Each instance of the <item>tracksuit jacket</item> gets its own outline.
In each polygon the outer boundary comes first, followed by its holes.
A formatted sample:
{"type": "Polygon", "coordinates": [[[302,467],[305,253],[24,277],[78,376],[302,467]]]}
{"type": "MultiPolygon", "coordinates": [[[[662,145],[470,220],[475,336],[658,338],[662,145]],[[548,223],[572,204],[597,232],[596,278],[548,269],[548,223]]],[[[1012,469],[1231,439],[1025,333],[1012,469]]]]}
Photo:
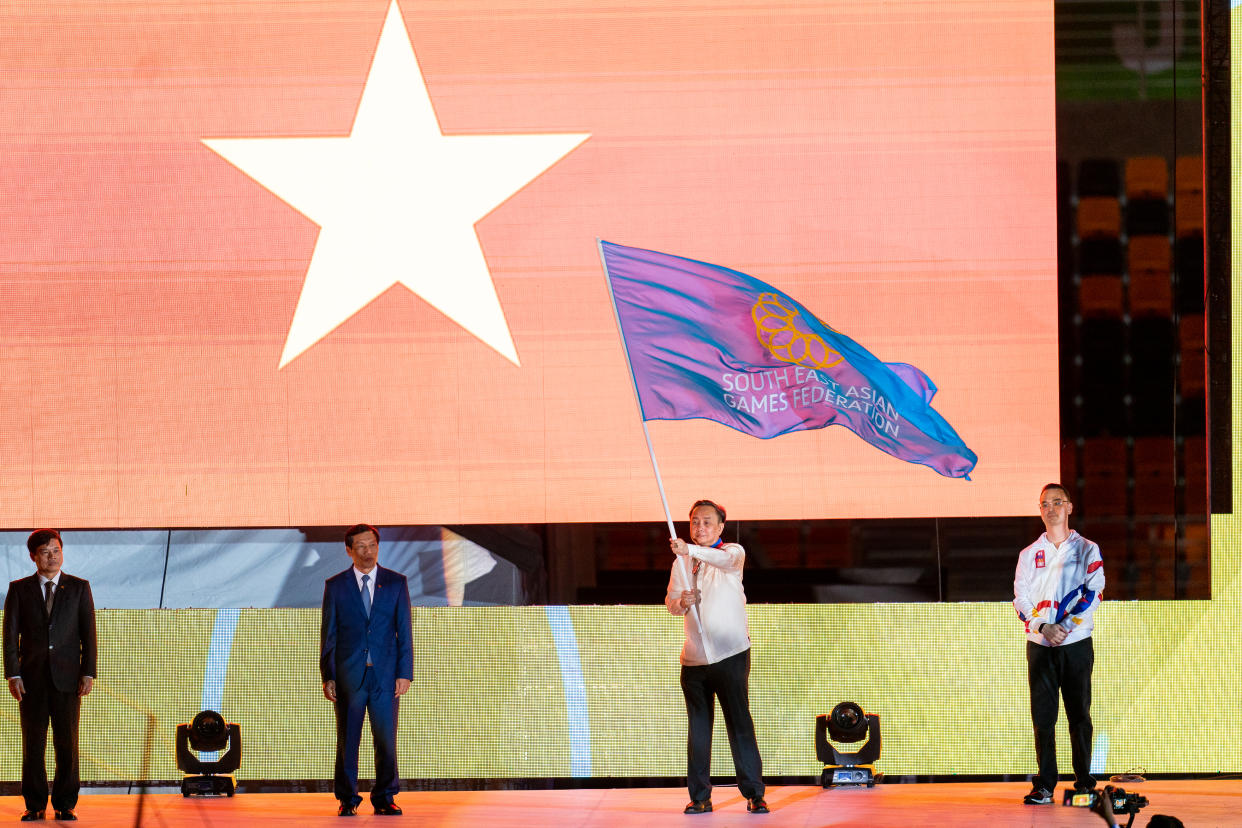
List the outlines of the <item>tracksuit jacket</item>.
{"type": "Polygon", "coordinates": [[[1094,611],[1100,603],[1105,584],[1102,556],[1098,545],[1071,530],[1066,540],[1058,547],[1049,541],[1046,533],[1020,553],[1014,580],[1014,606],[1019,618],[1025,623],[1028,641],[1044,646],[1052,645],[1039,631],[1041,624],[1054,622],[1069,631],[1061,646],[1085,639],[1092,634],[1094,611]]]}

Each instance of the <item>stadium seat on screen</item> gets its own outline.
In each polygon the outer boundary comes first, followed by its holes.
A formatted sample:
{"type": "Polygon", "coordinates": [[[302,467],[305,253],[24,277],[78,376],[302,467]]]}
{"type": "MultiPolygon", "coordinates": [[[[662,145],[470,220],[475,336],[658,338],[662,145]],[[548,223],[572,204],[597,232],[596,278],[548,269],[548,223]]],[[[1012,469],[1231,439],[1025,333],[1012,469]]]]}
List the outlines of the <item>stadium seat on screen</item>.
{"type": "Polygon", "coordinates": [[[607,527],[602,530],[604,551],[601,568],[616,570],[648,569],[652,564],[650,552],[653,542],[647,527],[620,525],[607,527]]]}
{"type": "Polygon", "coordinates": [[[1177,238],[1184,238],[1192,236],[1202,236],[1204,229],[1204,206],[1202,193],[1184,193],[1177,196],[1175,200],[1175,226],[1177,238]]]}
{"type": "Polygon", "coordinates": [[[1058,256],[1058,282],[1063,284],[1073,276],[1073,239],[1074,217],[1069,167],[1065,161],[1058,161],[1056,165],[1057,252],[1058,256]]]}
{"type": "Polygon", "coordinates": [[[1102,275],[1120,276],[1123,271],[1123,262],[1122,247],[1119,239],[1083,239],[1078,246],[1078,273],[1083,276],[1102,275]]]}
{"type": "Polygon", "coordinates": [[[1125,324],[1119,319],[1105,319],[1084,319],[1081,331],[1081,350],[1083,385],[1116,383],[1120,385],[1124,359],[1124,342],[1125,324]]]}
{"type": "Polygon", "coordinates": [[[1179,196],[1183,194],[1203,194],[1203,172],[1202,157],[1198,155],[1178,157],[1175,163],[1174,184],[1174,191],[1179,196]]]}
{"type": "Polygon", "coordinates": [[[1172,285],[1170,277],[1166,274],[1140,272],[1130,275],[1129,307],[1131,315],[1136,318],[1150,316],[1170,317],[1172,310],[1172,285]]]}
{"type": "Polygon", "coordinates": [[[1186,514],[1205,514],[1207,510],[1207,499],[1209,466],[1207,455],[1206,441],[1204,437],[1189,437],[1183,442],[1182,465],[1183,476],[1186,514]]]}
{"type": "Polygon", "coordinates": [[[809,533],[806,539],[807,554],[806,567],[811,568],[848,567],[854,563],[850,539],[850,521],[844,520],[817,521],[806,522],[809,533]]]}
{"type": "Polygon", "coordinates": [[[1130,392],[1132,399],[1132,422],[1134,435],[1146,436],[1167,435],[1172,433],[1175,402],[1175,367],[1173,355],[1176,351],[1176,332],[1171,319],[1151,317],[1134,320],[1131,329],[1130,351],[1131,355],[1130,376],[1130,392]]]}
{"type": "MultiPolygon", "coordinates": [[[[1124,521],[1119,521],[1114,518],[1096,518],[1087,516],[1078,522],[1078,530],[1083,536],[1099,545],[1105,561],[1106,578],[1110,582],[1106,587],[1106,597],[1119,597],[1111,584],[1120,574],[1121,563],[1126,560],[1126,527],[1124,521]]],[[[1079,516],[1076,503],[1075,517],[1079,516]]]]}
{"type": "Polygon", "coordinates": [[[1208,598],[1211,593],[1211,572],[1210,531],[1206,517],[1203,513],[1189,514],[1182,520],[1183,534],[1180,547],[1181,557],[1185,562],[1187,571],[1184,585],[1185,597],[1196,598],[1208,598]]]}
{"type": "MultiPolygon", "coordinates": [[[[1195,314],[1181,317],[1178,323],[1178,340],[1180,360],[1178,373],[1179,393],[1183,398],[1200,398],[1205,395],[1206,381],[1205,320],[1203,314],[1195,314]]],[[[1186,431],[1191,422],[1179,423],[1179,434],[1198,433],[1197,429],[1186,431]]],[[[1184,405],[1185,412],[1179,416],[1198,417],[1198,411],[1184,405]]]]}
{"type": "Polygon", "coordinates": [[[1140,572],[1141,594],[1145,597],[1167,600],[1177,597],[1181,588],[1176,553],[1177,526],[1168,514],[1139,520],[1134,527],[1132,540],[1133,560],[1140,572]]]}
{"type": "Polygon", "coordinates": [[[1192,397],[1203,396],[1205,392],[1206,353],[1203,347],[1197,348],[1184,348],[1179,352],[1178,387],[1179,394],[1183,397],[1192,397]]]}
{"type": "Polygon", "coordinates": [[[1062,442],[1060,454],[1060,482],[1065,486],[1069,487],[1071,500],[1075,500],[1077,497],[1079,472],[1077,454],[1078,456],[1078,447],[1075,441],[1067,440],[1062,442]]]}
{"type": "Polygon", "coordinates": [[[1203,349],[1206,340],[1205,319],[1203,313],[1183,315],[1178,323],[1178,331],[1179,347],[1183,350],[1190,348],[1195,349],[1203,349]]]}
{"type": "Polygon", "coordinates": [[[1128,200],[1158,198],[1163,199],[1167,198],[1169,173],[1167,160],[1160,156],[1146,156],[1127,159],[1125,166],[1125,192],[1128,200]]]}
{"type": "MultiPolygon", "coordinates": [[[[1075,437],[1083,433],[1082,425],[1079,419],[1082,402],[1081,395],[1065,393],[1059,393],[1059,399],[1058,410],[1061,434],[1068,437],[1075,437]]],[[[1074,366],[1074,356],[1069,354],[1070,349],[1062,348],[1059,363],[1059,376],[1070,382],[1068,378],[1077,376],[1077,372],[1074,366]]]]}
{"type": "Polygon", "coordinates": [[[1174,515],[1176,479],[1175,468],[1176,447],[1172,436],[1164,437],[1141,437],[1135,439],[1133,448],[1134,472],[1134,515],[1139,516],[1174,515]]]}
{"type": "Polygon", "coordinates": [[[1116,238],[1120,237],[1121,221],[1121,212],[1120,203],[1116,197],[1088,197],[1079,200],[1076,223],[1079,239],[1101,238],[1116,238]]]}
{"type": "Polygon", "coordinates": [[[1082,277],[1079,288],[1079,308],[1082,315],[1087,318],[1110,317],[1119,319],[1123,313],[1123,284],[1120,276],[1098,275],[1082,277]]]}
{"type": "Polygon", "coordinates": [[[1172,247],[1166,233],[1156,235],[1138,235],[1130,237],[1127,246],[1127,263],[1130,272],[1142,271],[1158,273],[1168,276],[1172,269],[1172,247]]]}
{"type": "Polygon", "coordinates": [[[1190,563],[1205,562],[1210,561],[1210,531],[1209,526],[1203,515],[1187,515],[1187,519],[1183,525],[1184,558],[1190,563]]]}
{"type": "Polygon", "coordinates": [[[1118,161],[1107,158],[1095,158],[1082,160],[1078,166],[1077,186],[1076,191],[1080,198],[1090,196],[1117,196],[1121,193],[1120,171],[1118,161]]]}
{"type": "Polygon", "coordinates": [[[798,525],[772,525],[764,528],[763,532],[757,536],[758,543],[747,549],[747,555],[751,562],[770,567],[798,567],[803,565],[801,553],[801,531],[798,525]]]}
{"type": "Polygon", "coordinates": [[[1127,255],[1130,278],[1129,306],[1132,316],[1170,316],[1172,312],[1172,289],[1171,272],[1172,250],[1167,235],[1147,236],[1131,236],[1127,248],[1127,255]]]}
{"type": "Polygon", "coordinates": [[[580,585],[575,592],[574,602],[580,604],[650,604],[661,600],[669,577],[669,569],[662,567],[658,569],[601,569],[596,572],[596,586],[580,585]]]}
{"type": "Polygon", "coordinates": [[[1124,324],[1120,318],[1084,318],[1081,330],[1081,352],[1082,434],[1088,436],[1124,433],[1125,425],[1124,386],[1124,324]]]}
{"type": "Polygon", "coordinates": [[[1156,389],[1140,386],[1132,390],[1132,434],[1149,436],[1160,435],[1172,435],[1177,407],[1170,388],[1156,389]]]}
{"type": "Polygon", "coordinates": [[[1184,396],[1177,410],[1176,433],[1180,436],[1189,437],[1194,436],[1201,437],[1205,435],[1207,419],[1206,410],[1206,401],[1203,395],[1196,396],[1184,396]]]}
{"type": "Polygon", "coordinates": [[[1083,450],[1083,492],[1082,496],[1084,512],[1092,517],[1111,516],[1124,516],[1127,508],[1127,464],[1125,439],[1117,437],[1098,437],[1085,439],[1083,450]]]}
{"type": "Polygon", "coordinates": [[[1174,268],[1176,276],[1175,299],[1178,312],[1182,314],[1202,313],[1204,309],[1204,238],[1198,234],[1177,239],[1174,246],[1174,268]]]}
{"type": "Polygon", "coordinates": [[[1145,318],[1134,320],[1131,329],[1131,338],[1132,374],[1142,374],[1138,379],[1140,384],[1148,380],[1172,392],[1173,369],[1172,356],[1176,349],[1176,331],[1171,320],[1166,318],[1145,318]]]}
{"type": "Polygon", "coordinates": [[[1083,443],[1083,464],[1084,476],[1104,474],[1124,476],[1126,471],[1126,440],[1121,437],[1086,438],[1083,443]]]}
{"type": "Polygon", "coordinates": [[[1170,225],[1169,206],[1164,198],[1156,199],[1139,199],[1131,201],[1127,204],[1125,211],[1125,223],[1126,231],[1129,236],[1144,235],[1163,235],[1168,234],[1170,225]]]}

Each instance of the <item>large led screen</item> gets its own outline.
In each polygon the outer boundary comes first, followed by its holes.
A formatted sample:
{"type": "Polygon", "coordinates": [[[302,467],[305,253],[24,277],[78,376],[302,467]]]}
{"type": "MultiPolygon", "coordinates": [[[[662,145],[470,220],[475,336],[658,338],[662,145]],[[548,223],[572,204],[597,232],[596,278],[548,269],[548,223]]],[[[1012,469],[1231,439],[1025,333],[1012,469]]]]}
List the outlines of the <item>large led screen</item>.
{"type": "Polygon", "coordinates": [[[596,241],[600,239],[732,267],[772,286],[886,362],[913,365],[937,386],[934,406],[979,459],[968,482],[893,458],[838,426],[762,440],[701,420],[649,424],[672,503],[711,494],[743,519],[1027,514],[1032,490],[1058,474],[1053,18],[1051,1],[877,3],[524,0],[248,2],[69,0],[3,7],[0,208],[0,373],[0,527],[295,526],[353,523],[426,524],[656,520],[663,517],[596,241]]]}
{"type": "MultiPolygon", "coordinates": [[[[398,744],[403,780],[558,777],[677,777],[685,774],[685,709],[678,682],[681,620],[656,607],[416,608],[414,612],[415,682],[401,703],[398,744]]],[[[1035,771],[1022,625],[1005,601],[982,604],[828,605],[764,605],[751,607],[752,665],[749,693],[766,775],[816,777],[815,717],[848,699],[881,716],[883,748],[878,768],[889,775],[1026,774],[1035,771]]],[[[176,726],[205,708],[216,709],[243,728],[242,780],[330,780],[334,754],[333,714],[318,685],[318,610],[184,610],[100,610],[100,677],[82,709],[82,778],[107,784],[138,779],[178,780],[174,750],[176,726]]],[[[1215,581],[1212,601],[1105,602],[1097,614],[1093,692],[1093,765],[1101,776],[1140,767],[1151,773],[1236,772],[1242,764],[1242,730],[1236,712],[1242,702],[1228,621],[1240,611],[1236,525],[1231,527],[1228,575],[1215,581]],[[1165,732],[1171,710],[1182,711],[1174,732],[1165,732]]],[[[17,704],[0,704],[0,738],[18,745],[17,704]]],[[[0,752],[0,780],[20,779],[20,752],[0,752]]],[[[726,738],[717,733],[713,766],[721,775],[732,775],[726,738]]],[[[371,777],[370,751],[364,747],[362,775],[371,777]]],[[[1068,749],[1061,750],[1062,772],[1070,772],[1068,749]]],[[[1060,744],[1070,744],[1062,716],[1060,744]]]]}

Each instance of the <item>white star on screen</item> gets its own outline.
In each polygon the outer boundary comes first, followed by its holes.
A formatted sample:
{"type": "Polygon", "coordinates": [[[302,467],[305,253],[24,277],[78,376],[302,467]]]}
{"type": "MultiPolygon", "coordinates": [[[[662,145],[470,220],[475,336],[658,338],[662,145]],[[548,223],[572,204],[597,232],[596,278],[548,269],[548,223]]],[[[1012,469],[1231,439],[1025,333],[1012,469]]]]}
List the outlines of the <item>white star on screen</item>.
{"type": "Polygon", "coordinates": [[[516,365],[520,361],[473,225],[586,140],[590,133],[559,134],[446,136],[442,133],[396,1],[390,4],[349,137],[202,139],[206,145],[318,225],[320,231],[278,367],[282,368],[396,283],[400,283],[516,365]]]}

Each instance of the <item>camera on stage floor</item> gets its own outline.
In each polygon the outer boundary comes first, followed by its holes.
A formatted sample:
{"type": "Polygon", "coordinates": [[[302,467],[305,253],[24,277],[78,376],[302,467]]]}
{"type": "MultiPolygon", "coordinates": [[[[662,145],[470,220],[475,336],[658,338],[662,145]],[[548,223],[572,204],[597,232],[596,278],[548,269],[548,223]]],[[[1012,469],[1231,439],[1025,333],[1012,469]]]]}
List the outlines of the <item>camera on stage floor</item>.
{"type": "Polygon", "coordinates": [[[1136,814],[1150,803],[1148,799],[1140,794],[1126,791],[1124,789],[1106,786],[1102,789],[1097,788],[1089,792],[1080,792],[1070,789],[1065,791],[1063,804],[1067,806],[1081,807],[1097,809],[1101,799],[1106,798],[1114,816],[1129,815],[1131,825],[1136,814]]]}

